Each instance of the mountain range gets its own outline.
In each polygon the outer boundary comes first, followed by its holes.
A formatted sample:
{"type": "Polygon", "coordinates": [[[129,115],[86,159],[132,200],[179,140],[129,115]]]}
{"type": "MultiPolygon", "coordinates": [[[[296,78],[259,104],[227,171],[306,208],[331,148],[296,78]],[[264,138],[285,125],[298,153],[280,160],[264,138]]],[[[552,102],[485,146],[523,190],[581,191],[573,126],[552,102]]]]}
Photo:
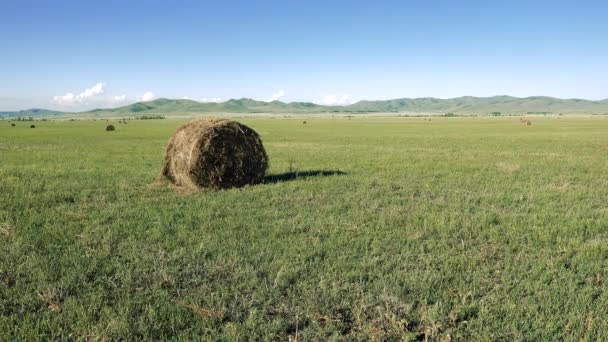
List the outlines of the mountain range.
{"type": "Polygon", "coordinates": [[[58,115],[67,114],[64,112],[58,111],[45,109],[34,108],[30,109],[17,111],[0,111],[0,117],[22,117],[54,115],[58,115]]]}
{"type": "Polygon", "coordinates": [[[199,102],[183,99],[167,99],[163,98],[145,102],[139,102],[115,108],[106,108],[74,113],[40,109],[32,109],[13,112],[0,112],[1,117],[64,115],[71,114],[101,116],[140,116],[150,114],[172,116],[170,115],[205,113],[286,113],[302,114],[309,113],[377,113],[430,114],[438,114],[443,113],[488,115],[505,114],[608,114],[608,99],[597,101],[578,99],[563,99],[541,96],[520,98],[509,96],[477,97],[466,96],[450,99],[428,98],[406,98],[389,100],[367,101],[362,101],[346,106],[328,106],[307,102],[294,102],[286,103],[278,101],[266,102],[246,98],[234,99],[219,103],[205,102],[199,102]]]}

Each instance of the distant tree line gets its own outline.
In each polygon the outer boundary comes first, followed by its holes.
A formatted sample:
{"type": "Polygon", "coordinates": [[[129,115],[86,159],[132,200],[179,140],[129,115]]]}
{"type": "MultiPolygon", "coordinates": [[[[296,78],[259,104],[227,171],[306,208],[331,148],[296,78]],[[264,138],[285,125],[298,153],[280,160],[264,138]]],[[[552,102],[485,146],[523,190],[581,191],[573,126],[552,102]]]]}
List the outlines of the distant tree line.
{"type": "Polygon", "coordinates": [[[27,117],[23,117],[19,116],[20,117],[13,118],[10,120],[17,121],[34,121],[34,118],[31,116],[27,117]]]}
{"type": "Polygon", "coordinates": [[[135,119],[142,120],[147,120],[162,119],[166,119],[166,117],[161,115],[144,115],[139,117],[138,117],[135,119]]]}

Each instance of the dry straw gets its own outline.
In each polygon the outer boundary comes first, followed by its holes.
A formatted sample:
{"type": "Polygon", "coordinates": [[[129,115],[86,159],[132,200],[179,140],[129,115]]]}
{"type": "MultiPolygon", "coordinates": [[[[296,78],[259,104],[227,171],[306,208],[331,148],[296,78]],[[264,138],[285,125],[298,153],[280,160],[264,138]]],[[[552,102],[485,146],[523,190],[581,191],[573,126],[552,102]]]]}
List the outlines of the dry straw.
{"type": "Polygon", "coordinates": [[[166,150],[166,154],[162,174],[178,186],[193,188],[201,188],[222,189],[260,183],[264,178],[268,165],[268,158],[260,137],[253,129],[234,121],[223,119],[204,119],[184,125],[178,128],[171,138],[166,150]]]}

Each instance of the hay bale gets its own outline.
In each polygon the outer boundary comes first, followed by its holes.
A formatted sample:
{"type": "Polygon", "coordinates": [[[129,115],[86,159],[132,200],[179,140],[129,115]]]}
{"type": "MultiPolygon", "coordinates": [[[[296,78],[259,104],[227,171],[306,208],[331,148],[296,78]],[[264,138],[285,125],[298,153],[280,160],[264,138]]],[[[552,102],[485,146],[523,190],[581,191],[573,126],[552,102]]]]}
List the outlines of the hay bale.
{"type": "Polygon", "coordinates": [[[528,120],[526,123],[527,126],[531,126],[532,124],[532,122],[528,120]]]}
{"type": "Polygon", "coordinates": [[[166,154],[162,174],[179,186],[202,188],[222,189],[234,187],[240,187],[261,182],[265,176],[268,165],[268,158],[260,137],[253,129],[234,121],[223,119],[203,119],[185,125],[178,128],[171,138],[166,150],[166,154]]]}
{"type": "Polygon", "coordinates": [[[11,123],[11,127],[15,127],[17,125],[15,123],[11,123]]]}
{"type": "Polygon", "coordinates": [[[30,128],[36,128],[36,126],[32,124],[31,126],[30,124],[30,128]]]}
{"type": "Polygon", "coordinates": [[[106,126],[105,130],[108,131],[115,131],[115,127],[114,126],[110,124],[111,125],[106,126]]]}

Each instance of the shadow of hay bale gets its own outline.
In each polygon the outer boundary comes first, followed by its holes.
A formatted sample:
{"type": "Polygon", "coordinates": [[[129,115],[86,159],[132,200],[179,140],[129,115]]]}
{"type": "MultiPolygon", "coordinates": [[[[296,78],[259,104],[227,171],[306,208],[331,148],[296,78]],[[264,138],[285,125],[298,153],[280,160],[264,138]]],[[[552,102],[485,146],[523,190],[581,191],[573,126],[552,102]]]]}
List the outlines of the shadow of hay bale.
{"type": "Polygon", "coordinates": [[[288,172],[279,174],[269,175],[264,178],[263,183],[267,184],[272,183],[284,182],[299,179],[311,177],[317,177],[348,175],[346,174],[348,173],[336,170],[335,171],[319,170],[313,170],[311,171],[304,171],[288,172]]]}
{"type": "MultiPolygon", "coordinates": [[[[312,177],[318,177],[335,176],[348,175],[348,173],[340,171],[313,170],[311,171],[289,172],[271,175],[267,175],[259,184],[253,184],[252,186],[285,182],[312,177]]],[[[171,180],[160,174],[149,186],[152,188],[170,188],[183,195],[189,195],[198,193],[202,189],[198,188],[180,186],[173,184],[171,180]]]]}

